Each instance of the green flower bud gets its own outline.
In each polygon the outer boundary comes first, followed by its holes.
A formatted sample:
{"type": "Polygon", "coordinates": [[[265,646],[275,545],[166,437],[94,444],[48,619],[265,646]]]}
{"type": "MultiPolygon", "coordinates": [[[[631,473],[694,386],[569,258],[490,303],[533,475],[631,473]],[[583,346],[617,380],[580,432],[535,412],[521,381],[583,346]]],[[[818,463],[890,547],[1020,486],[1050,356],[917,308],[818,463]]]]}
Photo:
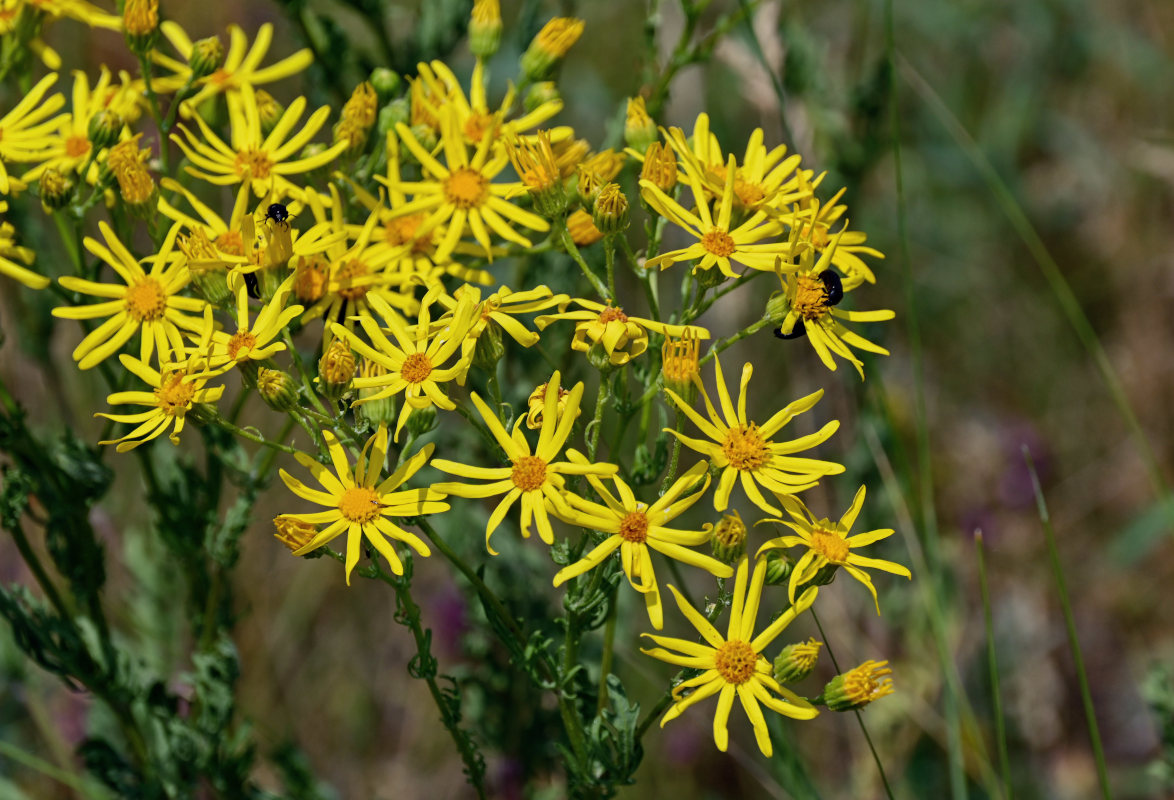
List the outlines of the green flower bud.
{"type": "MultiPolygon", "coordinates": [[[[356,413],[376,427],[380,425],[392,425],[396,422],[397,408],[395,395],[390,395],[371,400],[387,387],[358,388],[358,400],[355,406],[356,413]]],[[[364,358],[359,367],[359,377],[378,377],[388,374],[387,369],[377,362],[370,359],[364,358]]]]}
{"type": "Polygon", "coordinates": [[[280,412],[287,412],[297,407],[299,403],[298,386],[289,375],[279,370],[260,368],[258,372],[256,384],[259,393],[264,401],[272,408],[280,412]]]}
{"type": "Polygon", "coordinates": [[[854,669],[835,677],[826,685],[820,698],[816,701],[825,704],[830,710],[840,712],[863,708],[872,702],[893,692],[892,680],[888,677],[893,671],[887,667],[888,661],[875,661],[869,660],[854,669]]]}
{"type": "Polygon", "coordinates": [[[571,18],[556,18],[549,21],[531,43],[521,59],[521,71],[526,80],[535,81],[545,79],[556,64],[561,60],[582,34],[584,24],[582,20],[571,18]]]}
{"type": "Polygon", "coordinates": [[[496,53],[499,47],[503,27],[500,12],[499,0],[475,0],[468,30],[470,49],[474,56],[480,59],[488,59],[496,53]]]}
{"type": "Polygon", "coordinates": [[[72,197],[74,185],[72,180],[55,168],[51,168],[44,171],[39,178],[39,184],[40,196],[42,203],[47,210],[52,211],[58,210],[68,205],[72,197]]]}
{"type": "Polygon", "coordinates": [[[213,36],[198,40],[194,43],[189,57],[188,64],[192,71],[193,80],[208,76],[220,69],[224,60],[224,48],[218,36],[213,36]]]}
{"type": "Polygon", "coordinates": [[[769,550],[765,556],[767,562],[766,581],[767,585],[784,585],[788,580],[794,565],[780,550],[769,550]]]}
{"type": "Polygon", "coordinates": [[[560,101],[561,97],[556,83],[552,81],[540,81],[530,86],[525,96],[523,105],[527,113],[534,111],[545,104],[560,101]]]}
{"type": "Polygon", "coordinates": [[[728,564],[734,564],[744,555],[747,529],[736,509],[732,514],[724,515],[717,525],[707,524],[710,529],[710,542],[714,557],[728,564]]]}
{"type": "Polygon", "coordinates": [[[423,436],[436,428],[437,424],[437,412],[434,406],[429,405],[423,408],[413,409],[406,423],[406,427],[410,435],[416,437],[423,436]]]}
{"type": "Polygon", "coordinates": [[[381,102],[386,102],[399,89],[401,82],[400,76],[392,70],[384,67],[374,68],[369,77],[369,82],[376,92],[381,102]]]}
{"type": "Polygon", "coordinates": [[[108,109],[104,109],[93,115],[90,119],[87,130],[88,138],[95,150],[100,150],[116,143],[123,128],[124,122],[120,115],[108,109]]]}
{"type": "Polygon", "coordinates": [[[285,110],[283,106],[265,90],[257,89],[255,94],[257,109],[263,135],[267,136],[273,129],[281,118],[285,110]]]}
{"type": "Polygon", "coordinates": [[[598,230],[606,235],[620,233],[627,229],[629,222],[629,202],[617,183],[608,183],[600,189],[593,205],[593,221],[598,230]]]}
{"type": "Polygon", "coordinates": [[[477,339],[472,360],[473,366],[493,374],[498,361],[503,357],[505,350],[501,327],[490,320],[477,339]]]}
{"type": "Polygon", "coordinates": [[[628,100],[624,132],[625,142],[636,151],[643,153],[654,143],[658,141],[659,137],[657,126],[647,112],[644,98],[638,96],[628,100]]]}
{"type": "Polygon", "coordinates": [[[341,399],[346,393],[351,384],[356,368],[354,353],[343,339],[335,338],[326,349],[319,362],[319,388],[325,396],[334,400],[341,399]]]}
{"type": "Polygon", "coordinates": [[[797,682],[807,677],[813,670],[817,662],[820,648],[823,644],[812,638],[806,643],[797,643],[786,646],[775,659],[773,663],[773,676],[776,681],[783,684],[797,682]]]}

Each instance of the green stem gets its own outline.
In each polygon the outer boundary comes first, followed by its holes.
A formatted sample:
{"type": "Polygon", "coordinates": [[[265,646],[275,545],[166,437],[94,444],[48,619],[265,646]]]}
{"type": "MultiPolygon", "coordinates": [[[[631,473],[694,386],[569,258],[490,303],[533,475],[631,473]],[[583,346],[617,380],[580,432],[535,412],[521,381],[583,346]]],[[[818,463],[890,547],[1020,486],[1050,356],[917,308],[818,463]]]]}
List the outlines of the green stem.
{"type": "Polygon", "coordinates": [[[611,395],[611,377],[606,373],[601,373],[601,380],[592,420],[587,427],[588,442],[587,447],[588,451],[587,456],[590,461],[594,461],[598,446],[602,424],[603,409],[611,395]]]}
{"type": "Polygon", "coordinates": [[[292,455],[300,451],[285,444],[267,439],[261,435],[240,427],[217,415],[211,422],[246,440],[292,455]]]}
{"type": "Polygon", "coordinates": [[[600,677],[598,693],[597,714],[601,714],[608,704],[608,697],[607,678],[612,671],[618,600],[618,583],[610,592],[608,601],[609,605],[604,631],[603,650],[600,660],[600,677]]]}
{"type": "Polygon", "coordinates": [[[1040,518],[1045,531],[1050,563],[1064,616],[1068,641],[1077,674],[1086,721],[1093,750],[1101,792],[1104,800],[1110,800],[1111,794],[1105,759],[1089,685],[1063,569],[1059,558],[1054,531],[1037,472],[1028,447],[1024,444],[1022,451],[1030,476],[1040,518]]]}
{"type": "Polygon", "coordinates": [[[28,566],[38,584],[60,617],[71,620],[74,614],[58,592],[36,554],[33,550],[20,522],[10,531],[19,553],[28,566]]]}
{"type": "Polygon", "coordinates": [[[739,341],[752,335],[767,326],[771,324],[770,320],[763,318],[753,323],[748,327],[729,337],[715,341],[710,347],[705,355],[699,360],[699,364],[704,364],[716,357],[718,354],[739,341]]]}
{"type": "Polygon", "coordinates": [[[604,237],[604,246],[606,273],[607,284],[609,297],[616,298],[615,277],[615,241],[619,236],[614,234],[604,237]]]}
{"type": "Polygon", "coordinates": [[[590,283],[597,294],[606,301],[610,301],[614,297],[609,293],[607,288],[587,263],[574,243],[570,235],[564,219],[557,222],[559,237],[566,251],[576,263],[590,283]]]}
{"type": "Polygon", "coordinates": [[[986,569],[984,540],[981,530],[975,530],[974,537],[977,568],[982,598],[987,646],[988,665],[991,683],[992,700],[996,727],[996,738],[1003,780],[1004,796],[1009,800],[1013,797],[1010,767],[1007,747],[1004,716],[1002,708],[999,673],[988,582],[986,569]]]}
{"type": "MultiPolygon", "coordinates": [[[[663,496],[668,490],[676,476],[678,468],[681,449],[681,441],[679,437],[673,436],[673,441],[668,470],[662,483],[659,496],[663,496]]],[[[684,425],[684,416],[674,407],[674,429],[677,433],[681,433],[684,425]]]]}

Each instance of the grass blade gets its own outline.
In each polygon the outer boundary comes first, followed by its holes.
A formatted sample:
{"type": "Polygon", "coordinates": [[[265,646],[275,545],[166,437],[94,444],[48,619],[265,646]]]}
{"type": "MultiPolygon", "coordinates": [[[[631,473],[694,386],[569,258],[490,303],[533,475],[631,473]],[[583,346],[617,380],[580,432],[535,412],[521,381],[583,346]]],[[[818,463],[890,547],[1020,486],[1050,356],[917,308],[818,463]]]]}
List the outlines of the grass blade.
{"type": "Polygon", "coordinates": [[[1005,721],[1002,706],[999,673],[996,652],[989,589],[986,572],[984,539],[981,530],[976,530],[974,536],[977,566],[982,598],[987,645],[993,708],[995,720],[997,745],[1003,781],[1004,796],[1009,800],[1013,797],[1010,767],[1006,740],[1005,721]]]}

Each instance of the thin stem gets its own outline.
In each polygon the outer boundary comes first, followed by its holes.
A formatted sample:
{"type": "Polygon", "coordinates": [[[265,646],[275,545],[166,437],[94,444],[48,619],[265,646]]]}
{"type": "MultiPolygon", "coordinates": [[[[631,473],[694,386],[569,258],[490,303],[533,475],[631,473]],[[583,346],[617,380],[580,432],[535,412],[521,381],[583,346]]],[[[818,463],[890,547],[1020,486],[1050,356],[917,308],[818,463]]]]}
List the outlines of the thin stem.
{"type": "Polygon", "coordinates": [[[602,424],[603,409],[611,395],[611,380],[605,372],[602,376],[592,420],[587,427],[588,442],[587,447],[588,451],[587,456],[590,461],[594,461],[598,446],[602,424]]]}
{"type": "Polygon", "coordinates": [[[30,544],[22,526],[19,522],[10,531],[19,553],[26,563],[46,597],[60,616],[66,619],[71,619],[74,614],[58,592],[30,544]]]}
{"type": "Polygon", "coordinates": [[[291,455],[296,454],[298,450],[282,443],[270,440],[259,434],[238,426],[221,417],[217,416],[211,422],[238,436],[247,440],[291,455]]]}
{"type": "Polygon", "coordinates": [[[981,530],[976,530],[974,534],[977,567],[982,598],[987,646],[988,664],[996,729],[996,738],[1003,780],[1004,796],[1009,800],[1013,797],[1010,766],[1007,748],[1004,714],[1002,708],[999,673],[986,568],[984,539],[981,530]]]}
{"type": "Polygon", "coordinates": [[[615,276],[615,240],[623,237],[615,234],[604,237],[604,248],[607,284],[609,296],[616,297],[615,276]]]}
{"type": "Polygon", "coordinates": [[[1045,531],[1050,563],[1064,616],[1068,640],[1077,674],[1086,721],[1093,750],[1101,792],[1104,800],[1111,800],[1111,793],[1104,754],[1089,685],[1063,569],[1059,558],[1054,531],[1037,472],[1028,447],[1024,444],[1022,451],[1030,475],[1039,515],[1045,531]]]}
{"type": "Polygon", "coordinates": [[[600,660],[600,677],[598,693],[597,714],[601,714],[608,704],[608,698],[607,677],[611,674],[613,661],[618,599],[618,584],[610,590],[608,602],[609,607],[604,630],[603,650],[600,660]]]}
{"type": "MultiPolygon", "coordinates": [[[[866,727],[859,709],[853,709],[855,715],[875,762],[887,796],[889,800],[893,800],[893,793],[888,781],[885,770],[869,733],[866,727]]],[[[823,629],[814,609],[810,609],[812,617],[821,635],[827,652],[837,674],[842,672],[827,636],[823,629]]]]}
{"type": "Polygon", "coordinates": [[[608,301],[612,299],[613,295],[609,293],[608,289],[587,263],[574,243],[564,220],[557,222],[559,237],[566,251],[577,264],[600,298],[608,301]]]}
{"type": "MultiPolygon", "coordinates": [[[[668,490],[676,476],[679,464],[679,458],[681,450],[681,441],[679,437],[673,436],[673,441],[668,470],[663,481],[659,492],[659,496],[663,496],[668,490]]],[[[677,433],[681,433],[684,423],[684,418],[680,411],[674,407],[674,429],[677,433]]]]}
{"type": "Polygon", "coordinates": [[[704,364],[716,357],[718,354],[739,341],[752,335],[767,326],[771,324],[770,320],[763,318],[753,323],[748,327],[729,337],[715,341],[710,347],[704,356],[699,360],[699,364],[704,364]]]}

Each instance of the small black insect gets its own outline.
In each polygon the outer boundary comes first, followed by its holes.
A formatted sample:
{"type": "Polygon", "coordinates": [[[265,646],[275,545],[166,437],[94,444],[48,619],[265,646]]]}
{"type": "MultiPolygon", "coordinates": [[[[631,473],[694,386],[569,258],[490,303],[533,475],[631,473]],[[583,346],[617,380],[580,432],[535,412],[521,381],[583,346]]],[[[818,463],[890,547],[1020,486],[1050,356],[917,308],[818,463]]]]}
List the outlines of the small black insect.
{"type": "Polygon", "coordinates": [[[817,276],[825,286],[826,305],[831,306],[838,305],[842,300],[844,296],[844,291],[842,281],[836,272],[829,269],[822,272],[817,276]]]}
{"type": "Polygon", "coordinates": [[[784,334],[781,327],[775,328],[773,333],[776,338],[786,340],[799,338],[806,334],[804,323],[802,319],[798,319],[795,324],[790,333],[784,334]]]}
{"type": "Polygon", "coordinates": [[[271,221],[278,224],[286,224],[292,218],[286,205],[281,203],[272,203],[267,207],[264,221],[271,221]]]}

